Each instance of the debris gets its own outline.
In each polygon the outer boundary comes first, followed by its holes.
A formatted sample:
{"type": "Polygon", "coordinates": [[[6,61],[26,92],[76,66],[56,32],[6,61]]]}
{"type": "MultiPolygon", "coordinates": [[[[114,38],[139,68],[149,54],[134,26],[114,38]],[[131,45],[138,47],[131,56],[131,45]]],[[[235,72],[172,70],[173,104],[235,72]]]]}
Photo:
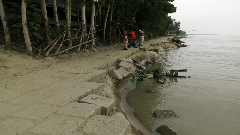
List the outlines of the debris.
{"type": "Polygon", "coordinates": [[[177,117],[176,113],[172,110],[156,110],[155,109],[154,114],[157,118],[176,118],[177,117]]]}
{"type": "Polygon", "coordinates": [[[146,93],[156,93],[157,91],[152,90],[148,89],[147,88],[146,93]]]}
{"type": "Polygon", "coordinates": [[[180,77],[182,76],[178,76],[178,72],[187,72],[187,69],[182,69],[180,70],[170,70],[170,73],[168,73],[167,71],[166,76],[175,77],[180,77]]]}
{"type": "Polygon", "coordinates": [[[159,127],[156,131],[162,135],[177,135],[177,133],[175,132],[169,127],[165,125],[163,125],[159,127]]]}

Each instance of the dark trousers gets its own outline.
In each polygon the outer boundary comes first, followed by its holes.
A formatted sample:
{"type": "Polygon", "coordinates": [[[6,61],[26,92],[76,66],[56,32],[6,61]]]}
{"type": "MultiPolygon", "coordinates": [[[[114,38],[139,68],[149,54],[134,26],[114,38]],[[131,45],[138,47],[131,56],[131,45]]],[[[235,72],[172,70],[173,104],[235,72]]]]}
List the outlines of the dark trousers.
{"type": "Polygon", "coordinates": [[[132,46],[136,48],[137,47],[136,44],[136,40],[134,39],[129,39],[129,43],[128,48],[130,48],[132,46]]]}

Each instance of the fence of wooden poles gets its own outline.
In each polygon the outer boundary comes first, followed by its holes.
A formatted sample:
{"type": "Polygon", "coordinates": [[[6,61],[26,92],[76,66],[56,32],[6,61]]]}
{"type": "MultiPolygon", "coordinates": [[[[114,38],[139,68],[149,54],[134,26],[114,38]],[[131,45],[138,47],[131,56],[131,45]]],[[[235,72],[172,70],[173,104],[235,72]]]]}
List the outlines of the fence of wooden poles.
{"type": "Polygon", "coordinates": [[[88,44],[91,43],[93,43],[92,44],[91,48],[93,49],[94,44],[95,46],[95,40],[94,35],[96,32],[95,30],[91,30],[91,28],[95,28],[94,27],[90,27],[90,31],[89,33],[84,32],[84,29],[81,28],[77,29],[71,29],[71,38],[68,38],[67,33],[68,32],[67,30],[63,32],[63,34],[55,39],[48,45],[47,46],[43,51],[44,55],[47,56],[51,56],[58,55],[63,53],[67,53],[69,50],[76,49],[78,46],[78,50],[76,51],[80,51],[80,50],[83,46],[85,50],[88,48],[88,44]],[[68,45],[67,44],[68,41],[71,41],[72,43],[70,46],[68,45]]]}

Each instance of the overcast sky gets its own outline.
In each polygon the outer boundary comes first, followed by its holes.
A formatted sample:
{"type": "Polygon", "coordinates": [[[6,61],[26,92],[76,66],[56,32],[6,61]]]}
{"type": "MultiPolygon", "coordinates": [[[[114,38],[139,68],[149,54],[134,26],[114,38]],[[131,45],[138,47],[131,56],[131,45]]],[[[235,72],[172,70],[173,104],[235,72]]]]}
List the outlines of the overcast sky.
{"type": "Polygon", "coordinates": [[[187,33],[211,34],[230,35],[240,35],[240,0],[176,0],[172,3],[177,7],[177,12],[169,15],[173,18],[181,22],[181,30],[187,31],[187,33]]]}

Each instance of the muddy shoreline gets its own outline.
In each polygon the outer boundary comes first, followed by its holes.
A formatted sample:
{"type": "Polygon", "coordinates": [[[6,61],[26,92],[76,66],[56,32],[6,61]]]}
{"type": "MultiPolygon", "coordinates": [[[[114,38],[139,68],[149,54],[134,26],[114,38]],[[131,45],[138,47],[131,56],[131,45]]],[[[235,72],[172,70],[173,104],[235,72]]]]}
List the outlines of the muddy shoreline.
{"type": "MultiPolygon", "coordinates": [[[[131,78],[132,77],[128,74],[128,76],[124,77],[117,82],[119,87],[118,90],[119,100],[118,105],[119,103],[120,108],[123,113],[127,118],[131,125],[133,129],[134,134],[153,135],[160,135],[156,131],[152,133],[143,126],[135,116],[134,114],[134,110],[129,106],[126,100],[128,93],[136,88],[137,87],[130,82],[131,78]]],[[[158,42],[160,43],[149,44],[151,45],[147,48],[140,48],[140,51],[134,54],[127,59],[120,60],[120,64],[122,61],[129,62],[137,69],[138,66],[146,66],[146,62],[149,61],[157,61],[155,60],[160,59],[159,57],[160,53],[162,53],[169,50],[175,49],[178,47],[172,43],[168,42],[158,42]],[[136,61],[134,62],[136,63],[131,63],[132,60],[136,61]]],[[[115,69],[119,69],[119,65],[117,65],[115,69]]],[[[133,70],[128,73],[135,73],[133,72],[136,70],[133,70]]],[[[116,78],[116,75],[112,75],[113,78],[116,78]]]]}

